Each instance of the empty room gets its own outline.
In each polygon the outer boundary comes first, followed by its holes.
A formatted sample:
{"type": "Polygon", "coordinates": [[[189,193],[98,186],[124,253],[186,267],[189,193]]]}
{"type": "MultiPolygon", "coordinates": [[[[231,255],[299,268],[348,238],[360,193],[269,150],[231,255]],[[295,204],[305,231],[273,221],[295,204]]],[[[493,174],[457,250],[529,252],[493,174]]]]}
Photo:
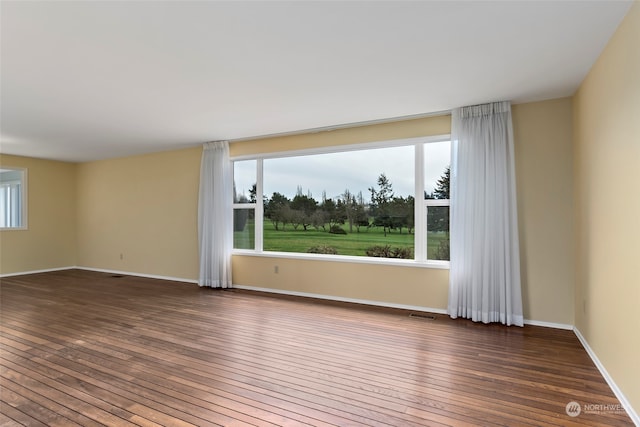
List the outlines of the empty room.
{"type": "Polygon", "coordinates": [[[640,191],[640,1],[0,1],[0,426],[640,426],[640,320],[635,313],[640,299],[640,191]]]}

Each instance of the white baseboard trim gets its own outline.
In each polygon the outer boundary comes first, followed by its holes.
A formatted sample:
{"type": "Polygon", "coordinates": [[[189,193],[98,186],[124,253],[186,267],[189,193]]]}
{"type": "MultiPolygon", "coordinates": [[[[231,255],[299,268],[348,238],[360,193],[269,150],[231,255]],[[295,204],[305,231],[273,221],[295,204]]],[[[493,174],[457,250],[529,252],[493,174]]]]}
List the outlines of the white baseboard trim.
{"type": "Polygon", "coordinates": [[[135,272],[131,272],[119,270],[104,269],[94,268],[88,267],[78,266],[72,268],[89,271],[100,272],[114,274],[133,276],[155,279],[187,283],[191,283],[198,284],[197,280],[166,276],[158,275],[154,275],[135,272]]]}
{"type": "Polygon", "coordinates": [[[49,272],[62,271],[77,268],[73,266],[69,266],[67,267],[62,267],[46,269],[19,272],[0,274],[0,278],[17,276],[33,274],[45,273],[49,272]]]}
{"type": "Polygon", "coordinates": [[[640,416],[635,411],[626,397],[619,388],[604,366],[600,361],[595,353],[591,348],[586,340],[577,327],[573,327],[573,331],[583,346],[605,380],[608,384],[619,401],[636,426],[640,426],[640,416]]]}
{"type": "Polygon", "coordinates": [[[557,329],[569,330],[573,330],[574,326],[573,325],[557,323],[541,321],[525,319],[523,324],[528,325],[546,327],[557,329]]]}
{"type": "Polygon", "coordinates": [[[441,314],[447,314],[446,310],[442,309],[426,307],[408,305],[361,299],[342,297],[311,293],[258,287],[233,284],[233,288],[254,291],[278,294],[311,298],[335,301],[367,305],[408,310],[441,314]]]}

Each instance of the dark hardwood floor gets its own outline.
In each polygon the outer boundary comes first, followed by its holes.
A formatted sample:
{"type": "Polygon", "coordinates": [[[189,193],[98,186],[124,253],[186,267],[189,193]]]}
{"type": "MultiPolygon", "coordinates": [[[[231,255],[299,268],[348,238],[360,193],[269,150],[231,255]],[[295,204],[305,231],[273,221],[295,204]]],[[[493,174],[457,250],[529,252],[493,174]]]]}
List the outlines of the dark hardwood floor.
{"type": "Polygon", "coordinates": [[[610,409],[619,403],[572,331],[529,326],[523,328],[476,324],[439,315],[433,320],[409,316],[407,312],[297,298],[278,297],[245,291],[217,291],[188,284],[76,270],[1,278],[1,368],[0,425],[57,426],[135,425],[146,426],[274,425],[407,426],[612,426],[633,425],[628,415],[610,409]],[[576,417],[567,416],[566,405],[573,400],[585,409],[576,417]]]}

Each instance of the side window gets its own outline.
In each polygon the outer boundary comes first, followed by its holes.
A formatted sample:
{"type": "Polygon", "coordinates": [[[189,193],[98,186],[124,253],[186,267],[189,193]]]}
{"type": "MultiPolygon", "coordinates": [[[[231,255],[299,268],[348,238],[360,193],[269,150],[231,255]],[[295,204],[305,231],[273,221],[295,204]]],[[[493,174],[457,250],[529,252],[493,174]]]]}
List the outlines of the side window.
{"type": "Polygon", "coordinates": [[[255,242],[255,215],[257,203],[257,180],[256,176],[257,160],[234,161],[234,186],[233,190],[234,228],[234,249],[256,249],[255,242]]]}
{"type": "Polygon", "coordinates": [[[5,229],[23,229],[27,227],[26,200],[26,169],[9,168],[3,167],[0,171],[0,228],[5,229]]]}
{"type": "Polygon", "coordinates": [[[450,260],[449,238],[450,174],[450,154],[451,146],[450,141],[443,141],[425,144],[424,152],[425,156],[424,162],[425,168],[424,172],[425,180],[424,192],[425,196],[425,207],[427,222],[426,226],[427,238],[427,260],[450,260]]]}

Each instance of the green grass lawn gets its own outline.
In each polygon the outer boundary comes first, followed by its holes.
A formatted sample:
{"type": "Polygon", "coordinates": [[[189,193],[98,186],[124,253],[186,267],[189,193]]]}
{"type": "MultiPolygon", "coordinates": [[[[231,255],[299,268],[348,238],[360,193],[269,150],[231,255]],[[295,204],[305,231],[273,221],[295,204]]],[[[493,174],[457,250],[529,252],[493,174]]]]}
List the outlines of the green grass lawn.
{"type": "MultiPolygon", "coordinates": [[[[263,249],[267,251],[288,252],[299,252],[306,253],[310,247],[321,245],[333,246],[340,255],[366,256],[365,252],[368,247],[376,245],[389,245],[393,247],[414,247],[414,234],[409,234],[405,228],[401,233],[395,230],[385,236],[382,228],[376,227],[368,228],[362,227],[359,234],[355,229],[350,233],[347,224],[342,227],[348,234],[332,234],[322,230],[311,229],[304,231],[301,226],[297,231],[290,224],[283,230],[276,231],[271,221],[264,221],[264,230],[263,249]]],[[[254,249],[254,222],[250,219],[243,231],[234,233],[234,248],[254,249]]],[[[428,259],[434,259],[434,254],[442,240],[448,239],[448,234],[441,232],[429,232],[428,237],[428,259]]]]}

